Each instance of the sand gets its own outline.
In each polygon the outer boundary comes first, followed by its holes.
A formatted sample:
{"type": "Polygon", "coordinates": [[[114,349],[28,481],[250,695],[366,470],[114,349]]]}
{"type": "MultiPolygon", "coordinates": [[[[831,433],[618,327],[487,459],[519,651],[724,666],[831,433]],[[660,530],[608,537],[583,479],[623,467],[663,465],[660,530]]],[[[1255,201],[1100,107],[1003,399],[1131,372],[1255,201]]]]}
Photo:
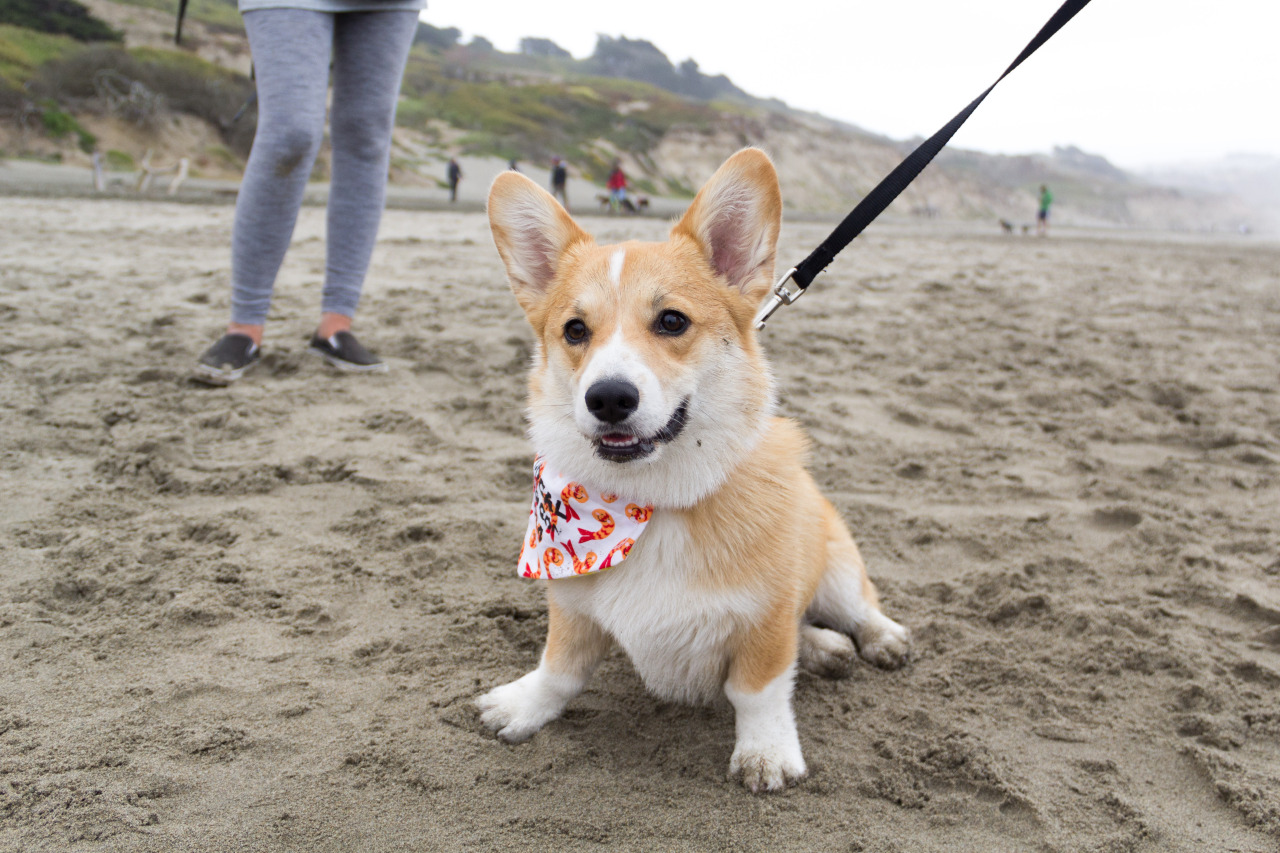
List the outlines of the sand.
{"type": "MultiPolygon", "coordinates": [[[[230,207],[0,197],[0,850],[394,850],[1277,851],[1280,838],[1280,247],[1248,240],[1060,231],[1045,241],[959,225],[877,225],[766,332],[784,411],[812,433],[814,474],[858,535],[888,612],[915,632],[915,661],[897,673],[862,666],[841,682],[801,674],[794,703],[811,777],[785,794],[755,797],[724,778],[734,734],[729,708],[686,708],[653,700],[617,652],[566,714],[523,746],[505,746],[481,730],[471,699],[535,665],[547,622],[540,586],[514,574],[526,513],[531,450],[522,434],[523,374],[532,339],[509,293],[479,213],[388,212],[357,329],[393,370],[372,379],[336,375],[303,351],[314,321],[323,262],[323,211],[306,208],[277,290],[263,364],[240,385],[220,391],[188,383],[187,367],[218,332],[227,312],[230,207]]],[[[585,219],[605,239],[660,236],[657,220],[585,219]]],[[[785,227],[781,260],[798,261],[827,229],[803,222],[785,227]]]]}

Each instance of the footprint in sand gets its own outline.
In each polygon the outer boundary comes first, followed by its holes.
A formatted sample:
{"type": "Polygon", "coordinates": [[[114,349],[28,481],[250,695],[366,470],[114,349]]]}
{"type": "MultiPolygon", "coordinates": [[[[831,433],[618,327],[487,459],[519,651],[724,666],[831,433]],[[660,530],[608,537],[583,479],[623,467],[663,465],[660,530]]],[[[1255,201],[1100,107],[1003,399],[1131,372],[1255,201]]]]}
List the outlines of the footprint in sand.
{"type": "Polygon", "coordinates": [[[1140,524],[1143,518],[1142,514],[1133,508],[1124,506],[1095,509],[1089,518],[1089,523],[1097,529],[1116,532],[1130,529],[1140,524]]]}

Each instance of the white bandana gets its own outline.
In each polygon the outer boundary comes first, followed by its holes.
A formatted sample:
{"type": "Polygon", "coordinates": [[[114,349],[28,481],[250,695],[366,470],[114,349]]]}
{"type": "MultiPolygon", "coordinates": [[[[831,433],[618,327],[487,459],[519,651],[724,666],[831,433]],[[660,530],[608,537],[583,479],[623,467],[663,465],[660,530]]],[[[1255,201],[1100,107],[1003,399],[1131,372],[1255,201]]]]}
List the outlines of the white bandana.
{"type": "Polygon", "coordinates": [[[604,570],[623,562],[652,516],[653,506],[623,502],[617,495],[605,492],[590,494],[584,486],[550,470],[540,457],[535,457],[533,497],[529,523],[518,567],[520,575],[526,578],[560,579],[604,570]]]}

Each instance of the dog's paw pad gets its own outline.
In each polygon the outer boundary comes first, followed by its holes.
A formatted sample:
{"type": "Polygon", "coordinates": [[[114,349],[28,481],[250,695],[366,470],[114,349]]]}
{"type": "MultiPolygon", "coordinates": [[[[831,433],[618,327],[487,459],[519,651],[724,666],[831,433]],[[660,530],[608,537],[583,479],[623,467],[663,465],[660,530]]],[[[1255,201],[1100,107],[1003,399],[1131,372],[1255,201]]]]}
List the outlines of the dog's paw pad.
{"type": "Polygon", "coordinates": [[[909,633],[905,627],[882,615],[872,624],[865,625],[859,634],[859,651],[864,659],[883,669],[897,669],[904,665],[910,658],[910,642],[909,633]]]}
{"type": "Polygon", "coordinates": [[[849,675],[856,663],[858,655],[852,640],[847,636],[836,631],[807,625],[801,629],[799,655],[799,662],[802,668],[811,673],[828,678],[842,678],[849,675]]]}
{"type": "Polygon", "coordinates": [[[753,793],[772,792],[779,791],[804,778],[807,772],[803,759],[799,754],[791,755],[782,750],[745,750],[735,750],[729,769],[729,778],[738,780],[753,793]]]}

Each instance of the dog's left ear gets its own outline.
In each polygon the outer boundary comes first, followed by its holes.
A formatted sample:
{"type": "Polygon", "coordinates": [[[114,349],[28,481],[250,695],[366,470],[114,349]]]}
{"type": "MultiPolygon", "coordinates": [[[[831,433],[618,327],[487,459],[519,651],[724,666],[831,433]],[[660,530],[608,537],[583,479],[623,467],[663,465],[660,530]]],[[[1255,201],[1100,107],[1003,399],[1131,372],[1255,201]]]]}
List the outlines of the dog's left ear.
{"type": "Polygon", "coordinates": [[[744,294],[753,304],[760,301],[772,286],[777,242],[781,218],[781,198],[776,172],[768,156],[758,149],[749,148],[739,151],[724,163],[703,187],[684,216],[672,229],[672,237],[683,235],[694,240],[703,250],[715,271],[725,278],[728,285],[744,294]]]}

